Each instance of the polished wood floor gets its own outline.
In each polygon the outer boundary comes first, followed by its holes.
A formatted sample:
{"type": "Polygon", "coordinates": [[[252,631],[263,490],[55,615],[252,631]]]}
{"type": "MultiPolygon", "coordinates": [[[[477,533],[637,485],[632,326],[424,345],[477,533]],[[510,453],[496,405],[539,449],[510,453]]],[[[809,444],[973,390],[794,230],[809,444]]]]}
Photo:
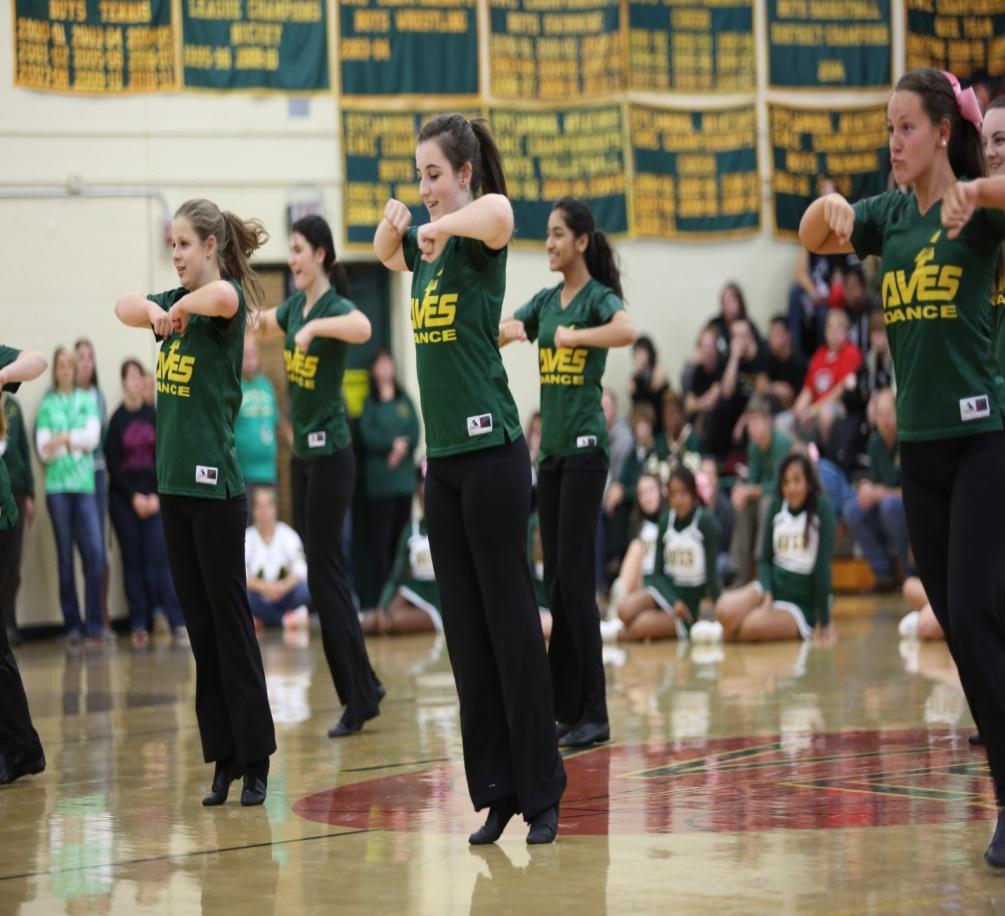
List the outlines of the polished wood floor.
{"type": "Polygon", "coordinates": [[[332,742],[324,734],[340,715],[316,633],[298,645],[270,632],[262,643],[279,741],[264,809],[241,809],[235,796],[219,810],[198,804],[212,774],[201,758],[193,713],[194,671],[188,651],[157,643],[151,651],[133,652],[125,645],[70,654],[59,643],[33,643],[17,650],[36,722],[48,755],[48,771],[0,789],[0,913],[389,913],[717,913],[1005,911],[1005,884],[982,863],[995,812],[983,753],[966,745],[971,722],[946,646],[899,643],[899,601],[866,597],[839,600],[837,644],[703,647],[662,644],[607,648],[607,676],[613,740],[609,746],[571,755],[558,843],[528,849],[523,823],[512,822],[498,846],[469,849],[465,835],[481,821],[466,801],[454,689],[445,652],[433,636],[371,639],[372,660],[388,688],[382,715],[357,736],[332,742]]]}

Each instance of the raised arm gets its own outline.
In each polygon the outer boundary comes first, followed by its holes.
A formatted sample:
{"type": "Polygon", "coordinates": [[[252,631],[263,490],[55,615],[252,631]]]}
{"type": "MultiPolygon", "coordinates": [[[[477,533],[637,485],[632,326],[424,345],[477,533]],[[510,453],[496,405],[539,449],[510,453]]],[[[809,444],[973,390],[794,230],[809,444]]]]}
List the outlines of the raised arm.
{"type": "Polygon", "coordinates": [[[409,270],[405,261],[402,245],[403,237],[411,225],[411,213],[407,206],[398,200],[391,199],[386,203],[384,215],[377,227],[374,238],[374,249],[379,259],[388,269],[404,272],[409,270]]]}
{"type": "Polygon", "coordinates": [[[304,325],[295,337],[295,343],[300,352],[306,352],[313,338],[320,337],[344,341],[353,344],[364,343],[370,339],[372,330],[370,321],[362,311],[354,309],[347,314],[311,320],[304,325]]]}
{"type": "Polygon", "coordinates": [[[0,388],[32,380],[44,372],[48,364],[46,359],[40,352],[23,349],[13,361],[0,370],[0,388]]]}
{"type": "Polygon", "coordinates": [[[500,250],[508,244],[513,234],[514,218],[511,204],[507,197],[499,194],[485,194],[455,212],[446,214],[437,220],[419,227],[418,234],[418,244],[424,260],[431,261],[438,255],[444,241],[452,235],[480,240],[490,249],[500,250]]]}
{"type": "Polygon", "coordinates": [[[804,213],[799,226],[799,239],[806,248],[817,254],[830,254],[849,253],[854,250],[850,240],[855,220],[855,211],[847,201],[840,194],[830,193],[813,201],[804,213]]]}
{"type": "Polygon", "coordinates": [[[604,324],[589,328],[572,329],[561,326],[556,330],[555,339],[556,346],[565,347],[616,348],[630,345],[635,342],[636,334],[634,325],[627,312],[622,310],[614,313],[610,320],[604,324]]]}
{"type": "Polygon", "coordinates": [[[941,219],[943,226],[949,230],[947,234],[949,238],[955,238],[978,208],[983,208],[1005,210],[1005,176],[978,178],[973,181],[957,181],[944,196],[941,211],[941,219]]]}
{"type": "Polygon", "coordinates": [[[157,336],[163,338],[169,337],[171,333],[171,324],[168,312],[142,294],[138,293],[127,293],[117,300],[114,308],[115,314],[121,322],[129,326],[143,328],[152,327],[157,336]]]}
{"type": "Polygon", "coordinates": [[[254,335],[259,339],[266,339],[279,336],[284,333],[282,328],[279,324],[277,318],[278,307],[260,311],[257,316],[253,329],[254,335]]]}
{"type": "Polygon", "coordinates": [[[233,318],[239,307],[238,295],[233,285],[225,280],[215,280],[179,298],[172,307],[172,311],[177,310],[192,315],[211,317],[233,318]]]}
{"type": "Polygon", "coordinates": [[[524,325],[523,321],[511,316],[502,321],[499,327],[498,346],[501,348],[512,342],[519,341],[527,341],[528,337],[524,325]]]}

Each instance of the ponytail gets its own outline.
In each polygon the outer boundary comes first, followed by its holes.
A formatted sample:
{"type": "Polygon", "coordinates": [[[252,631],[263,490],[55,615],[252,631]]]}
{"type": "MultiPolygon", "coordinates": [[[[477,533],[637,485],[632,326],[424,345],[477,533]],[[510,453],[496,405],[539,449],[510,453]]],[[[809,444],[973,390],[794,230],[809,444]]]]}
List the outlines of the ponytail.
{"type": "Polygon", "coordinates": [[[291,228],[291,232],[301,235],[313,250],[322,249],[325,253],[322,266],[327,275],[332,286],[340,296],[348,298],[350,294],[348,277],[343,265],[337,258],[336,251],[330,226],[322,216],[312,214],[298,219],[291,228]]]}
{"type": "Polygon", "coordinates": [[[455,173],[459,171],[470,161],[472,168],[471,188],[474,198],[490,192],[508,196],[508,192],[501,155],[486,120],[479,118],[469,121],[459,114],[454,113],[436,116],[422,127],[418,136],[418,141],[436,140],[455,173]]]}
{"type": "Polygon", "coordinates": [[[553,205],[553,210],[561,211],[564,221],[575,237],[588,236],[588,244],[584,254],[587,269],[592,277],[612,290],[619,298],[623,299],[619,262],[618,258],[605,233],[596,228],[592,213],[587,205],[575,198],[563,197],[553,205]]]}
{"type": "Polygon", "coordinates": [[[252,306],[257,310],[264,300],[264,292],[250,263],[251,255],[269,239],[261,220],[254,219],[245,221],[230,211],[220,211],[216,204],[206,199],[192,199],[183,203],[176,212],[174,216],[187,218],[203,243],[212,235],[216,240],[218,261],[221,276],[235,280],[245,291],[252,306]]]}

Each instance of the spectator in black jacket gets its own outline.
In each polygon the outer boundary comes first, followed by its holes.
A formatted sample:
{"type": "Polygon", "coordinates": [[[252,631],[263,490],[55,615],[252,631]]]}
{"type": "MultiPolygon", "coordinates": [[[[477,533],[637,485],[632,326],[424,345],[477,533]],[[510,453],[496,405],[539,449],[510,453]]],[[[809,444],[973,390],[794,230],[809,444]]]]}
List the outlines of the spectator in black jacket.
{"type": "Polygon", "coordinates": [[[157,486],[155,458],[156,410],[144,401],[146,371],[138,361],[128,358],[121,366],[124,401],[111,417],[104,445],[110,485],[109,512],[121,549],[124,581],[133,648],[143,648],[149,645],[153,611],[159,607],[166,616],[176,643],[185,643],[187,636],[167,562],[157,486]]]}

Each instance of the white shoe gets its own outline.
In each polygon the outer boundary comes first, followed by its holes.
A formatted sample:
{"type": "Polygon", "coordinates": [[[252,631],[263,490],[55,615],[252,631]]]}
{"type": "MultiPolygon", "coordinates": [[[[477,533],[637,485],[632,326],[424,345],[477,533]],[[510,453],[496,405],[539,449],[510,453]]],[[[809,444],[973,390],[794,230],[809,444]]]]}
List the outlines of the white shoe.
{"type": "Polygon", "coordinates": [[[302,605],[294,609],[285,613],[282,619],[282,624],[285,629],[307,629],[309,621],[309,613],[306,605],[302,605]]]}
{"type": "Polygon", "coordinates": [[[692,627],[690,633],[690,638],[692,642],[713,644],[722,642],[723,636],[723,629],[721,623],[711,620],[699,620],[692,627]]]}
{"type": "Polygon", "coordinates": [[[904,639],[916,639],[918,632],[918,625],[921,611],[915,610],[906,614],[900,621],[898,627],[899,635],[904,639]]]}
{"type": "Polygon", "coordinates": [[[610,620],[604,620],[599,623],[602,640],[607,641],[616,640],[619,633],[624,629],[624,625],[620,618],[616,617],[610,620]]]}
{"type": "Polygon", "coordinates": [[[624,581],[618,576],[611,585],[608,596],[607,612],[608,618],[616,618],[618,608],[623,601],[626,595],[626,587],[624,581]]]}

